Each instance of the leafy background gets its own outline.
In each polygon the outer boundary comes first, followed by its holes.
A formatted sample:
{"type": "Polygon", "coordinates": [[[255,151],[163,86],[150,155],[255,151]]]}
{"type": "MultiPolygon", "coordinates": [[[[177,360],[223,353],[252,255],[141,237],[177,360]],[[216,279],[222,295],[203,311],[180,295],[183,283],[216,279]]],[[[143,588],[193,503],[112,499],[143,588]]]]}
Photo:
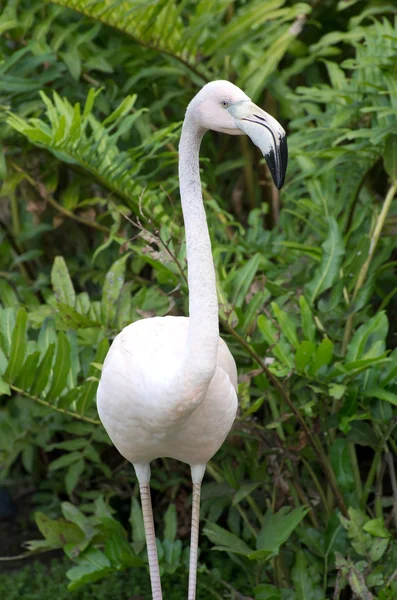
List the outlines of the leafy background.
{"type": "MultiPolygon", "coordinates": [[[[202,146],[202,181],[217,273],[221,331],[238,363],[240,411],[232,434],[209,466],[203,488],[199,597],[269,600],[392,599],[397,597],[396,350],[397,278],[396,230],[397,152],[397,8],[381,0],[313,1],[253,0],[147,1],[2,0],[0,22],[0,177],[0,493],[13,530],[38,528],[25,545],[29,554],[62,548],[69,560],[67,576],[72,597],[108,597],[129,598],[134,591],[149,599],[148,580],[141,515],[133,471],[113,448],[98,420],[94,402],[101,366],[112,338],[127,323],[146,316],[186,313],[188,296],[183,231],[176,172],[178,140],[185,107],[200,86],[213,79],[232,79],[288,129],[290,158],[287,181],[280,195],[274,189],[263,161],[247,140],[207,133],[202,146]],[[113,587],[97,587],[91,582],[109,577],[113,587]]],[[[154,463],[152,483],[160,560],[165,586],[180,599],[186,584],[191,490],[186,465],[163,459],[154,463]]],[[[33,585],[46,586],[41,577],[1,576],[5,597],[33,585]]]]}

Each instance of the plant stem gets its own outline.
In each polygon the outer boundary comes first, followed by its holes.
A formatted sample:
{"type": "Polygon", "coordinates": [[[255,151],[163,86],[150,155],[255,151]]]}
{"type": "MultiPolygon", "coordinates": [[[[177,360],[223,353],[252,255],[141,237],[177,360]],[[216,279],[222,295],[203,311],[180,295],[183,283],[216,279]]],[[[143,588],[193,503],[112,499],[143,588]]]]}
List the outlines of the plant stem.
{"type": "Polygon", "coordinates": [[[307,516],[312,522],[313,526],[317,529],[319,529],[320,525],[316,514],[313,507],[310,503],[298,481],[293,477],[292,484],[303,506],[311,507],[309,512],[307,516]]]}
{"type": "Polygon", "coordinates": [[[60,408],[40,398],[31,395],[26,391],[11,384],[9,384],[11,389],[17,393],[18,393],[50,409],[63,414],[94,425],[99,425],[102,423],[98,420],[87,417],[66,409],[60,408]]]}
{"type": "Polygon", "coordinates": [[[364,509],[367,503],[367,500],[371,489],[382,457],[383,448],[384,444],[382,439],[382,443],[378,447],[375,453],[363,490],[361,497],[361,501],[360,504],[362,509],[364,509]]]}
{"type": "Polygon", "coordinates": [[[12,220],[12,228],[13,234],[17,239],[21,232],[20,220],[19,215],[19,209],[15,191],[10,195],[10,201],[12,220]]]}
{"type": "Polygon", "coordinates": [[[256,540],[258,536],[258,532],[256,529],[250,522],[247,515],[242,507],[238,504],[237,503],[236,508],[245,523],[247,527],[251,532],[253,536],[253,539],[256,540]]]}
{"type": "Polygon", "coordinates": [[[307,460],[302,456],[300,456],[300,459],[303,463],[306,469],[310,475],[317,490],[324,506],[328,519],[329,513],[329,508],[328,504],[323,488],[320,483],[314,471],[307,460]]]}
{"type": "Polygon", "coordinates": [[[386,463],[384,459],[379,465],[377,470],[377,474],[375,494],[375,516],[379,519],[383,518],[382,496],[383,494],[383,480],[385,472],[386,463]]]}
{"type": "MultiPolygon", "coordinates": [[[[372,260],[386,219],[394,197],[397,191],[397,181],[394,181],[388,191],[371,237],[370,243],[370,247],[367,259],[363,264],[360,270],[355,286],[352,297],[352,303],[356,299],[357,295],[364,283],[372,260]]],[[[345,329],[342,350],[345,355],[351,336],[353,324],[353,313],[347,318],[345,329]]]]}
{"type": "Polygon", "coordinates": [[[22,173],[31,186],[35,188],[42,198],[54,207],[59,212],[65,216],[82,224],[106,233],[111,233],[109,228],[94,221],[86,219],[75,214],[71,211],[65,208],[57,202],[54,199],[48,192],[45,187],[41,182],[35,180],[18,165],[14,161],[10,160],[9,163],[16,171],[22,173]]]}
{"type": "MultiPolygon", "coordinates": [[[[273,420],[276,421],[279,419],[280,415],[276,401],[276,400],[271,392],[268,397],[269,399],[269,404],[272,415],[273,420]]],[[[276,427],[276,430],[279,436],[282,441],[285,441],[286,437],[282,426],[279,422],[276,427]]]]}

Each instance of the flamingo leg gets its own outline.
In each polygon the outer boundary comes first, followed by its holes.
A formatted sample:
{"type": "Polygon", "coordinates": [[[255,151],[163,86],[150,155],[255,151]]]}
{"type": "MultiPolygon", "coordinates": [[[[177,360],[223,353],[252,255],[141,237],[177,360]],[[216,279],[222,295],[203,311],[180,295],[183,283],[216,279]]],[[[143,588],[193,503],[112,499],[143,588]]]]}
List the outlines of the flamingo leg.
{"type": "Polygon", "coordinates": [[[196,465],[191,468],[192,472],[193,487],[192,504],[191,536],[190,551],[189,575],[188,596],[188,600],[195,600],[196,596],[197,570],[198,548],[199,529],[200,509],[200,503],[201,483],[205,469],[205,465],[196,465]]]}
{"type": "Polygon", "coordinates": [[[157,551],[154,524],[149,482],[150,476],[150,470],[149,465],[139,466],[141,465],[134,465],[136,473],[138,477],[139,484],[143,517],[145,533],[149,567],[152,595],[152,600],[162,600],[162,593],[160,575],[157,551]]]}
{"type": "Polygon", "coordinates": [[[149,483],[144,484],[140,484],[140,489],[141,501],[144,525],[148,558],[152,593],[152,600],[162,600],[162,593],[160,575],[157,551],[154,524],[149,483]]]}

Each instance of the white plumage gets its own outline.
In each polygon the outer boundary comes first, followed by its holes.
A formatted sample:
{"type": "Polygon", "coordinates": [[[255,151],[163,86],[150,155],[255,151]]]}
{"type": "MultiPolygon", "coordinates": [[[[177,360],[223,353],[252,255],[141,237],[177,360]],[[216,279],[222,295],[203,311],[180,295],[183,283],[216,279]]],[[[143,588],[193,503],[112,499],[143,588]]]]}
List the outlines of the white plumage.
{"type": "Polygon", "coordinates": [[[170,457],[192,465],[206,464],[222,444],[233,423],[237,408],[237,374],[234,360],[224,341],[219,337],[218,353],[216,370],[204,398],[195,410],[191,412],[195,391],[185,387],[181,371],[188,334],[189,318],[168,316],[152,318],[138,321],[126,327],[115,339],[104,363],[98,394],[98,412],[115,445],[121,454],[133,464],[146,464],[159,457],[170,457]],[[112,396],[110,403],[109,386],[112,396]]]}

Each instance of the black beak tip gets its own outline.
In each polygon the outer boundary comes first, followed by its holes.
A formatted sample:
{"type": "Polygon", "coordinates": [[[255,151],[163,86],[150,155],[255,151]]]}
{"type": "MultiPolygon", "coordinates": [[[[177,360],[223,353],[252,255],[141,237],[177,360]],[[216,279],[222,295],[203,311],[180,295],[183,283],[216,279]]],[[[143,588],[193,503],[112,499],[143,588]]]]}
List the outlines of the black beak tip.
{"type": "Polygon", "coordinates": [[[279,143],[275,149],[270,151],[265,157],[268,166],[275,184],[278,189],[280,190],[284,184],[288,161],[288,149],[286,135],[279,136],[279,143]]]}

